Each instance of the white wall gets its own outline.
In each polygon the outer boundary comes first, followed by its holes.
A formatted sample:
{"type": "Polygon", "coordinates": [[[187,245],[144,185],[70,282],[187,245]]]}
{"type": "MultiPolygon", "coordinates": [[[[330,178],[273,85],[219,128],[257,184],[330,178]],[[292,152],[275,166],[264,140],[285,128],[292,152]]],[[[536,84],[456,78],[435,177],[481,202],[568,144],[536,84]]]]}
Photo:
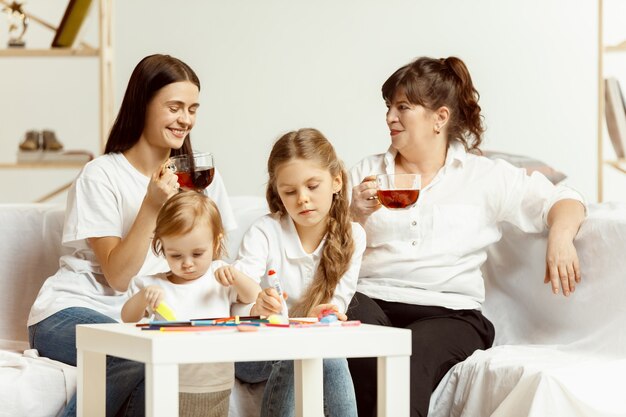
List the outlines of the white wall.
{"type": "MultiPolygon", "coordinates": [[[[302,127],[316,127],[327,135],[349,167],[366,155],[386,150],[389,138],[384,120],[385,109],[379,86],[398,67],[423,54],[438,57],[457,55],[466,61],[481,97],[487,129],[484,148],[530,155],[549,163],[569,175],[569,182],[593,201],[596,195],[597,152],[596,143],[597,105],[597,1],[575,3],[565,0],[498,1],[494,0],[447,0],[438,2],[418,0],[319,0],[315,2],[300,0],[187,0],[181,3],[162,0],[125,0],[116,2],[116,109],[132,69],[143,56],[152,53],[168,53],[187,61],[196,71],[202,80],[201,109],[192,137],[196,149],[213,151],[230,194],[263,194],[266,159],[273,141],[285,131],[302,127]]],[[[32,127],[53,126],[61,135],[67,147],[97,149],[96,75],[88,72],[93,62],[43,59],[20,60],[4,58],[0,60],[0,116],[0,154],[9,162],[23,132],[32,127]],[[50,69],[32,76],[31,65],[50,65],[50,69]]],[[[18,174],[1,170],[3,181],[1,201],[27,201],[62,183],[59,175],[74,176],[73,171],[18,175],[34,182],[26,188],[16,184],[18,174]]],[[[31,0],[26,7],[52,14],[53,8],[63,9],[65,2],[58,0],[31,0]]]]}

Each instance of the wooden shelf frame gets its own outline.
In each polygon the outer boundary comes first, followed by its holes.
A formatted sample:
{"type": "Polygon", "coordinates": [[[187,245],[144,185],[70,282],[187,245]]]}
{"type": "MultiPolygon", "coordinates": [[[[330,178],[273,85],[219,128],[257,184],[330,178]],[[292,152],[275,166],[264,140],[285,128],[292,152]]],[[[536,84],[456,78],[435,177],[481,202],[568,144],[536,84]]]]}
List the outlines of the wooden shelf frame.
{"type": "MultiPolygon", "coordinates": [[[[98,70],[99,88],[99,144],[100,154],[104,151],[109,131],[114,119],[114,37],[113,32],[114,0],[97,0],[99,47],[95,48],[82,42],[78,47],[66,48],[35,49],[21,48],[8,48],[0,49],[0,57],[27,58],[35,57],[52,58],[56,57],[63,58],[98,58],[99,62],[98,70]]],[[[0,169],[14,170],[29,169],[81,169],[86,162],[80,162],[0,163],[0,169]]],[[[35,202],[44,202],[64,191],[71,186],[69,182],[38,199],[35,202]]],[[[55,27],[44,21],[33,16],[28,16],[32,19],[54,31],[55,27]]],[[[0,0],[0,4],[6,5],[6,0],[0,0]]]]}

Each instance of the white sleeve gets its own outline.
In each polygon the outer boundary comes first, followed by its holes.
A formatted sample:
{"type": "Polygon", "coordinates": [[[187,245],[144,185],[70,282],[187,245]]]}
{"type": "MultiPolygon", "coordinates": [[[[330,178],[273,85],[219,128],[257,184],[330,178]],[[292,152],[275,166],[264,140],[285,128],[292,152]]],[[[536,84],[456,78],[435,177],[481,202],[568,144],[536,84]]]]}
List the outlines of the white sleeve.
{"type": "Polygon", "coordinates": [[[245,234],[239,249],[237,259],[233,264],[234,267],[259,283],[261,282],[262,277],[266,275],[269,255],[269,238],[260,225],[258,220],[249,229],[245,234]]]}
{"type": "Polygon", "coordinates": [[[336,305],[341,312],[345,313],[356,291],[358,278],[363,254],[366,247],[366,235],[364,229],[357,223],[352,223],[353,238],[354,244],[354,251],[349,268],[339,281],[331,302],[336,305]]]}
{"type": "Polygon", "coordinates": [[[112,183],[98,178],[89,177],[81,174],[76,180],[69,192],[63,235],[63,244],[80,249],[86,246],[85,238],[110,236],[122,237],[123,231],[123,217],[117,202],[121,198],[112,183]]]}
{"type": "Polygon", "coordinates": [[[209,187],[205,190],[205,194],[211,198],[216,204],[220,212],[223,224],[226,232],[236,229],[237,225],[233,211],[231,207],[227,192],[220,173],[216,168],[214,172],[214,177],[209,187]]]}
{"type": "Polygon", "coordinates": [[[575,199],[585,204],[581,195],[572,189],[561,185],[554,186],[542,173],[534,172],[529,176],[523,168],[517,168],[504,161],[496,160],[496,164],[500,165],[498,172],[502,175],[500,185],[503,197],[499,209],[498,220],[506,221],[529,233],[536,233],[544,231],[547,226],[547,218],[550,208],[558,201],[564,199],[575,199]]]}

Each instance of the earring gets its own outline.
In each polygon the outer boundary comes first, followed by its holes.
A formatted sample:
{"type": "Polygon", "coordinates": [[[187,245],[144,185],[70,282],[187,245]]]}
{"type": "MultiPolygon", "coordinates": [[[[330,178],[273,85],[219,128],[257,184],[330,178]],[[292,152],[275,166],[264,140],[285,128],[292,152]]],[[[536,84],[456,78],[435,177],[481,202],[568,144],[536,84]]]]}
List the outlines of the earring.
{"type": "Polygon", "coordinates": [[[434,130],[436,134],[440,134],[440,129],[442,128],[438,125],[435,125],[434,130]]]}

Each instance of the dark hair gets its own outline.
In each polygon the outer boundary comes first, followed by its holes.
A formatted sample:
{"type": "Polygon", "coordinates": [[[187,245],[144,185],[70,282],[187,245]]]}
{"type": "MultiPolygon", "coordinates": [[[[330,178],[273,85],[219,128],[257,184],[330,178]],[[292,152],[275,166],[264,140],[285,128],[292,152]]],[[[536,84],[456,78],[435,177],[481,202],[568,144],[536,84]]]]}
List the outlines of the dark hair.
{"type": "Polygon", "coordinates": [[[334,194],[328,217],[327,235],[319,265],[314,279],[305,292],[301,300],[290,312],[295,316],[307,316],[313,308],[320,304],[329,302],[333,296],[337,285],[348,269],[354,252],[354,247],[347,195],[347,176],[343,164],[338,158],[332,145],[317,129],[307,128],[287,133],[277,140],[273,147],[268,160],[268,169],[269,179],[266,190],[266,197],[271,213],[288,214],[279,196],[276,186],[276,172],[281,165],[294,159],[301,159],[317,162],[322,168],[327,170],[333,178],[340,174],[342,179],[342,187],[340,192],[334,194]]]}
{"type": "Polygon", "coordinates": [[[398,69],[386,80],[382,87],[383,98],[390,102],[398,91],[403,91],[410,102],[415,105],[419,105],[433,111],[445,105],[450,111],[450,119],[447,124],[449,139],[461,142],[467,151],[477,150],[482,141],[482,135],[485,129],[482,122],[481,109],[478,103],[479,95],[473,84],[468,69],[461,59],[454,57],[437,59],[426,57],[422,57],[398,69]]]}
{"type": "MultiPolygon", "coordinates": [[[[109,134],[104,153],[124,152],[134,146],[138,141],[144,129],[147,105],[150,101],[161,88],[173,83],[183,81],[190,81],[200,89],[200,82],[196,74],[187,64],[176,58],[167,55],[155,54],[143,58],[137,65],[132,73],[118,114],[109,134]]],[[[185,154],[191,155],[192,151],[189,133],[180,149],[173,149],[171,155],[185,154]]]]}

